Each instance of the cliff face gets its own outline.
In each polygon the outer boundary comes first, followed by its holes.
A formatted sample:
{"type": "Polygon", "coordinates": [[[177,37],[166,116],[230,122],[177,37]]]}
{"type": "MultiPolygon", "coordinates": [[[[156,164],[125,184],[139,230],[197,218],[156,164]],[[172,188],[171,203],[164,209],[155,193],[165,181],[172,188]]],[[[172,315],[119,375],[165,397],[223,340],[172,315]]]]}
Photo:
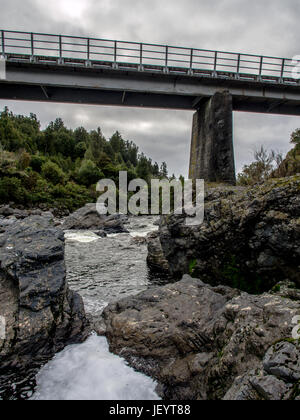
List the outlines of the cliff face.
{"type": "Polygon", "coordinates": [[[63,349],[65,345],[81,342],[88,336],[88,323],[86,319],[82,300],[79,295],[69,290],[66,280],[66,274],[64,260],[64,232],[54,227],[48,217],[33,216],[13,223],[0,237],[0,317],[2,325],[2,333],[0,337],[0,398],[10,398],[17,389],[12,389],[13,383],[22,381],[30,371],[38,368],[52,357],[57,352],[63,349]]]}
{"type": "Polygon", "coordinates": [[[189,273],[212,285],[225,284],[252,293],[258,293],[270,290],[280,281],[289,280],[300,286],[300,175],[294,177],[272,180],[264,184],[249,188],[223,187],[208,189],[206,193],[205,220],[202,225],[194,227],[186,227],[184,216],[167,216],[162,219],[160,227],[160,240],[164,255],[169,264],[171,274],[178,279],[184,274],[189,273]]]}

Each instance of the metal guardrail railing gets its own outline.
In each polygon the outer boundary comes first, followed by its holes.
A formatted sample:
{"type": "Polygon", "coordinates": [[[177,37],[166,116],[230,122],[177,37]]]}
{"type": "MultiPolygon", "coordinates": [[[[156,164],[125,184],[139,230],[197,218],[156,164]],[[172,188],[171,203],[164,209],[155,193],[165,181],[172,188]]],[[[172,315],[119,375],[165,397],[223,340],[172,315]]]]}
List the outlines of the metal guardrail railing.
{"type": "Polygon", "coordinates": [[[1,55],[9,61],[28,61],[49,64],[55,63],[60,64],[93,67],[110,67],[116,69],[133,69],[141,71],[162,72],[166,73],[185,74],[192,76],[208,76],[222,78],[265,81],[296,85],[300,83],[293,75],[295,64],[293,59],[238,53],[152,44],[72,36],[0,30],[1,40],[1,55]]]}

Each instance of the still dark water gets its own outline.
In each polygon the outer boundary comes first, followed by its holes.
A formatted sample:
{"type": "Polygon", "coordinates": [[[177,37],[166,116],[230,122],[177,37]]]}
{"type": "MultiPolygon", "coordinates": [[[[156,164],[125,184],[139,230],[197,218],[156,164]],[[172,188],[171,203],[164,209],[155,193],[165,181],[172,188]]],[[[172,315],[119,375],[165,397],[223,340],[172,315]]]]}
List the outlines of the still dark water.
{"type": "MultiPolygon", "coordinates": [[[[108,303],[119,300],[120,298],[136,294],[153,286],[166,283],[168,279],[160,276],[151,274],[146,264],[147,252],[147,245],[143,241],[147,234],[158,229],[153,223],[156,219],[152,217],[130,218],[127,228],[129,234],[110,235],[106,238],[100,238],[89,231],[73,232],[66,232],[66,260],[68,280],[70,288],[80,293],[84,301],[86,312],[94,316],[100,315],[108,303]]],[[[105,338],[92,335],[85,343],[68,347],[59,354],[40,371],[37,377],[37,386],[33,394],[28,392],[28,397],[37,400],[113,400],[158,399],[155,389],[157,384],[151,379],[129,368],[124,360],[110,353],[107,342],[105,338]]]]}

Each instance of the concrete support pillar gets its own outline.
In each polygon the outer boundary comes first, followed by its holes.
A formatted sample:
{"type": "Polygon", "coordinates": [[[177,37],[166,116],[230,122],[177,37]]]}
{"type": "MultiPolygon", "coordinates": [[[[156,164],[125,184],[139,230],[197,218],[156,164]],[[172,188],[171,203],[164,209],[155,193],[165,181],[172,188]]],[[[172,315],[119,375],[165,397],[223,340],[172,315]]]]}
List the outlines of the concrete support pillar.
{"type": "Polygon", "coordinates": [[[232,184],[236,183],[233,141],[233,120],[232,97],[228,91],[218,92],[212,97],[205,100],[194,115],[193,122],[189,177],[191,179],[203,179],[207,182],[222,182],[232,184]]]}

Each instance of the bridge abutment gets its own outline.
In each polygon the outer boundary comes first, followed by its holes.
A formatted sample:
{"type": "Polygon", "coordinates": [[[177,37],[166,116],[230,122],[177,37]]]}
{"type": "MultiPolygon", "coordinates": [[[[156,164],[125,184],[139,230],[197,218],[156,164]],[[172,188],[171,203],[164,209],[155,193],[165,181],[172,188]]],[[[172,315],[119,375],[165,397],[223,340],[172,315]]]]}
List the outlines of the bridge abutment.
{"type": "Polygon", "coordinates": [[[230,184],[236,184],[233,139],[233,118],[232,95],[227,91],[223,92],[218,92],[213,96],[205,100],[194,115],[193,120],[189,176],[190,179],[203,179],[207,182],[224,182],[230,184]]]}

